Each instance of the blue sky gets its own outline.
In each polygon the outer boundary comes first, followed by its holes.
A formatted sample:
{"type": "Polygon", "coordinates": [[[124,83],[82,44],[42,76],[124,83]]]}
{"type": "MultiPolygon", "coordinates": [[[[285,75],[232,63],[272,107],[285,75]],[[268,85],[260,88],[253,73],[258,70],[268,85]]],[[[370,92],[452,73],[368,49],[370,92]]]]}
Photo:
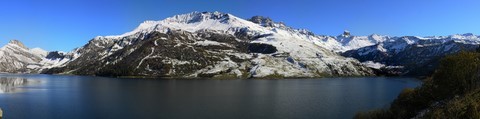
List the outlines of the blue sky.
{"type": "Polygon", "coordinates": [[[233,14],[242,18],[249,18],[255,15],[269,16],[276,21],[282,21],[291,27],[308,29],[319,35],[338,35],[346,29],[351,31],[353,35],[367,35],[375,33],[385,35],[399,36],[408,35],[428,36],[437,35],[447,35],[461,33],[469,33],[480,34],[480,0],[474,0],[282,0],[152,0],[1,0],[0,5],[0,45],[5,45],[10,39],[19,39],[29,47],[40,47],[47,50],[56,50],[69,51],[86,43],[95,36],[112,35],[121,34],[132,30],[145,20],[160,20],[178,14],[188,13],[194,11],[218,11],[233,14]]]}

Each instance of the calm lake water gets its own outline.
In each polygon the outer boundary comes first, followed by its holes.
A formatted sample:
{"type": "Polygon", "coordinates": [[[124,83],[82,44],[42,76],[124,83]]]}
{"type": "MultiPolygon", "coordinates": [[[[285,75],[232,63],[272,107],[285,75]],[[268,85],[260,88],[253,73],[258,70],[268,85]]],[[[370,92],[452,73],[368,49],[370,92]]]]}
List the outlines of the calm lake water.
{"type": "Polygon", "coordinates": [[[162,80],[140,79],[123,79],[96,77],[74,76],[29,75],[0,74],[0,106],[3,110],[5,119],[94,119],[98,118],[105,119],[151,119],[155,118],[176,119],[275,119],[309,119],[352,118],[356,112],[385,107],[389,105],[404,88],[420,86],[421,82],[411,78],[385,77],[343,78],[274,80],[162,80]]]}

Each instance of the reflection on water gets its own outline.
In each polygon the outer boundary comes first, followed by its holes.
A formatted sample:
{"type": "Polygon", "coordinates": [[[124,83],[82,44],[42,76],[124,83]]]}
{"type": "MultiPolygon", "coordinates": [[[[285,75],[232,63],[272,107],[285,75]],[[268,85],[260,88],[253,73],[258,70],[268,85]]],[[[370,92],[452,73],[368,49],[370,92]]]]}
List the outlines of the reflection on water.
{"type": "Polygon", "coordinates": [[[7,113],[3,118],[10,119],[218,119],[324,119],[345,119],[352,118],[356,112],[380,108],[388,106],[404,88],[413,88],[421,84],[417,80],[406,78],[393,77],[327,78],[315,80],[309,79],[275,80],[160,80],[138,79],[124,79],[82,76],[32,75],[8,75],[4,76],[0,73],[0,77],[11,77],[13,78],[1,78],[1,90],[6,92],[14,90],[15,93],[0,94],[0,107],[7,113]],[[22,89],[21,93],[16,93],[18,89],[22,89]]]}
{"type": "Polygon", "coordinates": [[[17,87],[25,85],[26,85],[30,82],[25,78],[15,77],[0,77],[0,93],[1,93],[17,92],[21,90],[22,89],[18,88],[17,87]]]}

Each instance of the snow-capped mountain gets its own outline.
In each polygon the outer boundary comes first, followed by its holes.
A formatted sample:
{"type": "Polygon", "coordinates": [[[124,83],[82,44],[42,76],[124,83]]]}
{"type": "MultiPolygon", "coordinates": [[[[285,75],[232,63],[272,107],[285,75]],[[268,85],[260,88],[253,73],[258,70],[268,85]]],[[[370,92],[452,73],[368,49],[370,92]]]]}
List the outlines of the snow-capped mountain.
{"type": "Polygon", "coordinates": [[[322,43],[328,43],[321,40],[324,36],[317,36],[307,30],[291,28],[282,23],[278,23],[264,17],[254,17],[248,21],[230,14],[215,12],[194,12],[186,14],[178,15],[159,21],[146,21],[133,31],[121,35],[111,36],[100,36],[93,39],[87,44],[73,51],[78,56],[62,67],[53,68],[44,73],[64,73],[88,75],[127,76],[158,76],[181,77],[310,77],[333,76],[348,76],[371,75],[372,71],[353,58],[345,58],[332,51],[329,45],[322,45],[322,43]]]}

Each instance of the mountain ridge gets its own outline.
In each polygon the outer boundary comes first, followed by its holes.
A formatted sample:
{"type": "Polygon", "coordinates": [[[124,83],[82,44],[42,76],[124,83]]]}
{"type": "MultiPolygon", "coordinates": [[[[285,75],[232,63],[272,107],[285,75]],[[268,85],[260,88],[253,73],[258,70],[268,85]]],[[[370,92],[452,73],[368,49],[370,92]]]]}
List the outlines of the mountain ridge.
{"type": "MultiPolygon", "coordinates": [[[[43,73],[61,73],[65,74],[74,73],[86,75],[110,75],[102,70],[112,70],[107,67],[115,67],[134,68],[132,75],[150,75],[149,73],[159,74],[151,69],[150,65],[158,65],[163,70],[172,70],[173,66],[172,61],[181,62],[188,64],[192,63],[196,65],[201,64],[196,70],[203,70],[183,75],[196,77],[208,72],[218,75],[233,74],[237,76],[247,74],[251,77],[263,77],[271,75],[282,77],[305,77],[371,75],[372,71],[365,67],[369,64],[362,64],[355,59],[359,59],[363,62],[383,63],[386,68],[390,64],[377,60],[365,58],[351,54],[367,54],[371,53],[384,54],[388,52],[398,53],[406,49],[404,47],[441,45],[450,41],[462,44],[476,45],[480,43],[479,36],[470,33],[445,36],[433,36],[429,37],[409,36],[396,37],[374,34],[367,36],[355,36],[347,31],[340,35],[336,36],[316,35],[312,32],[305,29],[297,29],[287,26],[281,22],[276,22],[268,17],[256,16],[246,20],[227,13],[215,12],[194,12],[174,16],[158,21],[145,21],[133,30],[120,35],[104,36],[97,36],[84,45],[67,53],[51,52],[43,57],[48,56],[53,59],[42,61],[50,64],[43,73]],[[190,52],[205,51],[209,54],[199,53],[205,55],[213,55],[210,57],[223,57],[208,63],[198,63],[191,58],[186,61],[182,60],[183,56],[179,57],[173,56],[164,57],[159,55],[170,55],[163,52],[173,52],[184,56],[186,52],[158,50],[163,44],[165,48],[175,49],[180,46],[185,48],[179,50],[194,49],[190,52]],[[131,63],[139,63],[135,66],[117,66],[125,57],[130,57],[131,63]],[[216,65],[225,65],[224,69],[215,72],[210,69],[215,69],[216,65]],[[162,61],[162,63],[144,64],[150,60],[162,61]],[[267,66],[268,62],[282,64],[278,67],[271,64],[267,66]],[[298,73],[292,75],[288,73],[287,69],[298,73]],[[132,59],[131,54],[138,55],[132,59]],[[371,50],[365,50],[370,47],[375,47],[371,50]],[[175,44],[172,48],[167,44],[175,44]],[[76,72],[80,70],[85,70],[85,72],[76,72]],[[92,66],[82,66],[88,64],[92,66]],[[344,56],[354,58],[346,58],[344,56]],[[374,50],[379,52],[372,52],[374,50]]],[[[188,54],[198,58],[198,54],[188,54]]],[[[122,75],[120,72],[115,75],[122,75]]],[[[390,57],[382,57],[385,59],[390,57]]]]}

